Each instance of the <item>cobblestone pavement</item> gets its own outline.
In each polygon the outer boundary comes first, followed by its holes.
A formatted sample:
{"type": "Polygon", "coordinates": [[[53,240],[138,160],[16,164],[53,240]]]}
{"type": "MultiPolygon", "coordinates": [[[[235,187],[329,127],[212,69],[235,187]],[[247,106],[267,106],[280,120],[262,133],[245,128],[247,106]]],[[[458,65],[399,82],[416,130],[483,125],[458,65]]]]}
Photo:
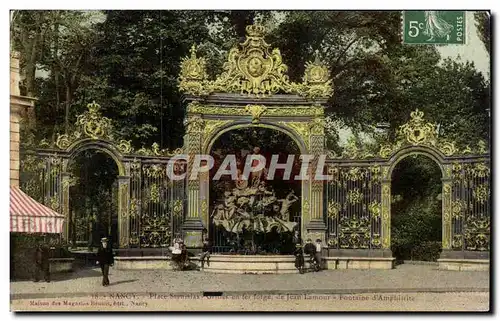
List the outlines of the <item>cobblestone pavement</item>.
{"type": "Polygon", "coordinates": [[[95,297],[89,296],[74,298],[52,298],[11,300],[11,310],[18,311],[140,311],[298,311],[489,311],[489,294],[484,292],[459,293],[411,293],[407,294],[393,293],[378,294],[380,293],[339,294],[281,295],[240,295],[208,298],[199,296],[195,297],[182,297],[166,295],[162,297],[140,296],[130,296],[126,298],[95,297]]]}
{"type": "Polygon", "coordinates": [[[151,292],[164,293],[201,293],[205,291],[220,291],[226,294],[258,293],[265,294],[294,293],[321,293],[325,294],[356,293],[381,293],[396,292],[400,293],[421,292],[489,292],[489,272],[479,272],[439,271],[435,265],[401,265],[392,270],[328,270],[315,273],[270,275],[234,274],[216,274],[198,271],[178,271],[154,270],[122,271],[111,269],[110,276],[111,286],[101,287],[101,277],[99,268],[82,270],[69,274],[54,275],[51,283],[24,281],[11,281],[11,299],[20,299],[60,297],[83,296],[98,293],[138,293],[146,294],[151,292]]]}

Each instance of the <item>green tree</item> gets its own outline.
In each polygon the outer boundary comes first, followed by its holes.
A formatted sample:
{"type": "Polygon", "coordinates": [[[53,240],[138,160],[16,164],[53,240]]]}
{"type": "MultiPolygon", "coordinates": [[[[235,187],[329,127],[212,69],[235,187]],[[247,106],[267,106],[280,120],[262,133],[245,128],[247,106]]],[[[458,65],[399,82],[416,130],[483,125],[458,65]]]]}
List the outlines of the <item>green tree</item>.
{"type": "Polygon", "coordinates": [[[490,38],[491,34],[491,24],[490,19],[491,13],[488,11],[479,11],[474,13],[474,16],[477,28],[477,32],[479,37],[483,43],[488,53],[489,55],[490,53],[490,48],[491,42],[490,38]]]}

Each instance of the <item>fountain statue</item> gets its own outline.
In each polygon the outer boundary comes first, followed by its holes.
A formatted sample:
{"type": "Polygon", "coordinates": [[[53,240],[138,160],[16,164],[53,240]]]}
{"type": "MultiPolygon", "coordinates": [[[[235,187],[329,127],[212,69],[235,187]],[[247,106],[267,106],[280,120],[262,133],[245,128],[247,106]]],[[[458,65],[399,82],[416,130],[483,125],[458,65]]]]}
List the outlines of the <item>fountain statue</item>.
{"type": "Polygon", "coordinates": [[[216,205],[211,216],[215,225],[221,226],[228,232],[239,234],[249,231],[260,233],[270,233],[274,227],[277,232],[291,232],[298,223],[290,221],[290,208],[293,203],[299,200],[292,190],[284,199],[277,199],[274,192],[266,186],[265,182],[258,177],[253,177],[252,185],[239,183],[238,181],[234,190],[224,192],[224,199],[222,203],[216,205]]]}

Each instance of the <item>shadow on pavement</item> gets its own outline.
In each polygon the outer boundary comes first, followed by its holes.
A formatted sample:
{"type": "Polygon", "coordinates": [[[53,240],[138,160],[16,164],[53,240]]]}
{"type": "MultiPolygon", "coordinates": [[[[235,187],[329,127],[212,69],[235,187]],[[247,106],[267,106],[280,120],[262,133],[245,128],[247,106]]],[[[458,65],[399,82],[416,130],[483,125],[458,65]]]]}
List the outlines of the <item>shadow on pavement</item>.
{"type": "Polygon", "coordinates": [[[125,280],[114,282],[110,282],[110,286],[119,285],[117,284],[132,283],[138,281],[138,279],[133,279],[129,280],[125,280]]]}

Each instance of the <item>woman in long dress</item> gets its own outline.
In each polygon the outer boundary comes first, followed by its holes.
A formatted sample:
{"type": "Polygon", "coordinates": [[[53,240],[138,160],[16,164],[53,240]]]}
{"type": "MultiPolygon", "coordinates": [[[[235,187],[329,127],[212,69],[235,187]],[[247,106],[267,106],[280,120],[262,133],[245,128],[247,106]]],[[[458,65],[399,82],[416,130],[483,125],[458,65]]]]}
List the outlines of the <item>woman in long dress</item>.
{"type": "Polygon", "coordinates": [[[453,29],[453,25],[450,24],[446,21],[440,17],[439,11],[425,11],[425,18],[426,26],[423,32],[424,35],[431,36],[427,41],[431,41],[435,40],[435,37],[439,38],[443,38],[447,36],[451,33],[453,29]]]}

